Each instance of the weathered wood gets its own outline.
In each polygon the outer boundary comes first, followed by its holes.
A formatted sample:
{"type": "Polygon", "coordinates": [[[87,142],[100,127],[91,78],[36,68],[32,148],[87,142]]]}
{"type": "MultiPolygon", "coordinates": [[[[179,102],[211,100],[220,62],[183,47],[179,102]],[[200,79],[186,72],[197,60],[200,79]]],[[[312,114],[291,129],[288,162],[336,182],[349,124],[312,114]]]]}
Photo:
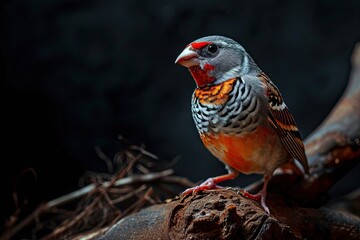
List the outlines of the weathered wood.
{"type": "Polygon", "coordinates": [[[302,208],[289,202],[285,202],[284,198],[278,195],[271,195],[269,203],[271,210],[270,216],[265,213],[259,204],[242,196],[234,189],[224,189],[207,191],[166,204],[153,206],[127,217],[116,224],[100,239],[208,239],[315,239],[343,239],[346,235],[346,239],[357,239],[360,234],[360,218],[330,209],[325,209],[302,208]]]}

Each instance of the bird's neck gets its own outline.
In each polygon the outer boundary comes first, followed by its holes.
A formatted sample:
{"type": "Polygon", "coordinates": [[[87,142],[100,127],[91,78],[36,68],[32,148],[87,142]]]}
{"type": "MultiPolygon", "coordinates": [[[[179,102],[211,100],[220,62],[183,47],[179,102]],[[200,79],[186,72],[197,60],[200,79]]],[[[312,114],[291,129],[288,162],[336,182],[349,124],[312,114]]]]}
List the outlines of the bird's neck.
{"type": "Polygon", "coordinates": [[[205,67],[204,71],[200,66],[192,66],[194,67],[190,67],[189,70],[196,83],[198,87],[203,87],[205,86],[213,83],[215,79],[215,77],[211,76],[208,75],[208,71],[211,69],[206,69],[205,67]]]}

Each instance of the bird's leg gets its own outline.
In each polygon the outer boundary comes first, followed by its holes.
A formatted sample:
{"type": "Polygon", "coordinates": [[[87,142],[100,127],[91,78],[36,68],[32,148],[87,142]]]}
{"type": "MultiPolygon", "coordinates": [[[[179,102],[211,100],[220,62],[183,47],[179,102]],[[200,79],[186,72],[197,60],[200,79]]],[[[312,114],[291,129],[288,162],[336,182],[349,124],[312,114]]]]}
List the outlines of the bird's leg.
{"type": "Polygon", "coordinates": [[[188,195],[192,193],[196,193],[200,191],[214,189],[218,189],[223,187],[217,185],[217,183],[228,180],[231,180],[237,177],[239,173],[235,171],[229,170],[229,173],[227,174],[212,178],[207,179],[207,180],[198,186],[193,187],[185,190],[182,194],[184,196],[188,195]]]}
{"type": "Polygon", "coordinates": [[[271,175],[265,175],[264,178],[264,183],[262,189],[256,194],[251,194],[248,192],[244,190],[242,194],[244,196],[253,200],[259,201],[260,200],[261,205],[265,211],[266,213],[270,215],[270,213],[269,209],[266,204],[267,187],[268,183],[271,178],[271,175]]]}

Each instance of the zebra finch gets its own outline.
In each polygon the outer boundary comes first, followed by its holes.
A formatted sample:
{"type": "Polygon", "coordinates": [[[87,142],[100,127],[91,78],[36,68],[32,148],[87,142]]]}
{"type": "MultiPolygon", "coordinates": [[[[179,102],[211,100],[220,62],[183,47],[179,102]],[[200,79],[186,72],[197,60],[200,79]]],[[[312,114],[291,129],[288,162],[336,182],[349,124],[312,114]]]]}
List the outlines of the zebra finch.
{"type": "Polygon", "coordinates": [[[266,204],[267,185],[275,170],[280,167],[287,169],[299,174],[304,174],[295,164],[293,159],[299,160],[306,174],[309,170],[302,140],[293,117],[286,105],[278,89],[266,74],[262,72],[255,62],[240,44],[229,38],[221,36],[208,36],[196,40],[188,45],[176,59],[176,63],[188,68],[197,85],[192,97],[191,107],[193,118],[201,139],[206,148],[217,158],[224,163],[228,171],[225,175],[210,178],[200,185],[186,190],[183,194],[189,194],[204,190],[219,188],[217,183],[236,178],[239,173],[249,174],[256,173],[265,175],[263,187],[257,194],[243,193],[246,197],[260,201],[263,208],[270,215],[269,209],[266,204]]]}

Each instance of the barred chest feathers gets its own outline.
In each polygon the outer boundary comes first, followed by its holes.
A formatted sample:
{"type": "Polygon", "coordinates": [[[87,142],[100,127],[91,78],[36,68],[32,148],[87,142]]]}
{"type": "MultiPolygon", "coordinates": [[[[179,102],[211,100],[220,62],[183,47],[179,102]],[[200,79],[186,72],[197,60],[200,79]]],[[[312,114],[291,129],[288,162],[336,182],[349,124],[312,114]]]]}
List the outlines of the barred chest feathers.
{"type": "Polygon", "coordinates": [[[266,104],[266,102],[262,100],[260,96],[263,96],[264,87],[260,81],[254,82],[251,85],[240,78],[232,78],[220,84],[198,88],[194,91],[192,99],[192,115],[199,133],[202,134],[220,133],[228,135],[240,135],[253,131],[265,120],[263,116],[268,116],[265,114],[260,114],[258,113],[267,107],[261,107],[262,104],[266,104]]]}

